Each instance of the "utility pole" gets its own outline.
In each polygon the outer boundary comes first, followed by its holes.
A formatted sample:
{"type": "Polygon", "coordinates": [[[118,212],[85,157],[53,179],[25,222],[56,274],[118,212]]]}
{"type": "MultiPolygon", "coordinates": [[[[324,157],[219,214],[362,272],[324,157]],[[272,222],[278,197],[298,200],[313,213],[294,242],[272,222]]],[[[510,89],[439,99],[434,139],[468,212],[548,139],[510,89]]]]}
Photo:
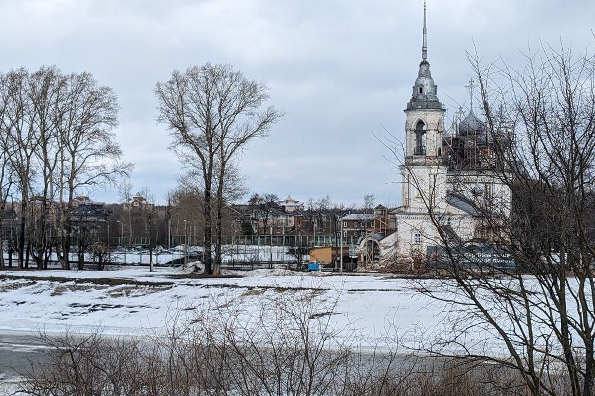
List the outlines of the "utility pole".
{"type": "Polygon", "coordinates": [[[171,250],[171,217],[169,217],[168,220],[168,249],[171,250]]]}
{"type": "Polygon", "coordinates": [[[124,221],[121,221],[121,228],[120,245],[124,252],[124,264],[128,263],[127,262],[127,247],[126,249],[123,245],[124,237],[124,221]]]}
{"type": "Polygon", "coordinates": [[[343,271],[343,221],[341,217],[340,220],[340,264],[340,272],[342,275],[343,271]]]}
{"type": "Polygon", "coordinates": [[[188,220],[184,220],[184,231],[185,235],[184,252],[185,250],[184,257],[184,267],[186,267],[188,262],[188,232],[187,230],[188,220]]]}
{"type": "Polygon", "coordinates": [[[128,245],[130,246],[132,243],[132,229],[131,210],[132,206],[131,202],[128,206],[129,230],[129,241],[128,245]]]}
{"type": "Polygon", "coordinates": [[[110,236],[110,222],[108,217],[107,222],[107,245],[108,263],[112,262],[111,261],[111,255],[110,236]]]}

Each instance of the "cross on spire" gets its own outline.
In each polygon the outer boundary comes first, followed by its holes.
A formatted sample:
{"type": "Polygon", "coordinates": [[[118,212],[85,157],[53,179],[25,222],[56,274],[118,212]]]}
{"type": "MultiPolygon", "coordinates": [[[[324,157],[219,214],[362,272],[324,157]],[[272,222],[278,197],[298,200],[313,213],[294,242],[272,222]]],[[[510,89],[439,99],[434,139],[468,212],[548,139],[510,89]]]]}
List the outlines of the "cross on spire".
{"type": "Polygon", "coordinates": [[[423,33],[422,54],[422,59],[423,61],[427,61],[427,34],[426,13],[426,8],[427,10],[426,4],[426,0],[424,0],[424,7],[423,28],[423,33]]]}
{"type": "Polygon", "coordinates": [[[466,85],[465,86],[469,91],[470,103],[470,107],[472,113],[473,111],[473,93],[475,85],[472,77],[469,81],[470,82],[466,85]]]}

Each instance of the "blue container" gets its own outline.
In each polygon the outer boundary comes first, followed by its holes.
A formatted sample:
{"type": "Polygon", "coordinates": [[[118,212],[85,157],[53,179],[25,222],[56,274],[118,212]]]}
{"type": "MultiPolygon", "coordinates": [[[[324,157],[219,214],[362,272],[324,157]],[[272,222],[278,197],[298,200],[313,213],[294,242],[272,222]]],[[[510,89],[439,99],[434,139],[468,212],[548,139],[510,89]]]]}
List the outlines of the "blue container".
{"type": "Polygon", "coordinates": [[[309,263],[308,264],[308,271],[319,271],[320,269],[320,264],[316,262],[311,262],[309,263]]]}

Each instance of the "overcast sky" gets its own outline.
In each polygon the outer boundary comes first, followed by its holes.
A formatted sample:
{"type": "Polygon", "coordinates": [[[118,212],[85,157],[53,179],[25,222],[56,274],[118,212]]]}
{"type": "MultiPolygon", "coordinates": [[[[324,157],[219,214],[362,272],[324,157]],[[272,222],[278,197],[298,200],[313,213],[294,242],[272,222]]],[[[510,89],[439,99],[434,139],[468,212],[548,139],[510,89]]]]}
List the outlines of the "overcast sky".
{"type": "MultiPolygon", "coordinates": [[[[148,187],[160,202],[175,187],[181,166],[168,149],[169,132],[156,123],[156,101],[152,91],[157,81],[167,79],[172,70],[206,62],[233,64],[248,76],[269,86],[272,104],[285,114],[266,139],[253,142],[242,156],[240,166],[250,192],[270,192],[303,200],[328,196],[335,202],[360,204],[365,193],[375,193],[378,202],[393,206],[400,202],[398,176],[385,157],[387,153],[373,135],[383,135],[385,129],[402,137],[404,121],[403,109],[409,99],[420,59],[423,0],[159,0],[6,0],[0,2],[0,69],[56,65],[65,72],[91,71],[102,85],[111,86],[120,98],[120,125],[116,132],[126,160],[136,164],[130,179],[136,191],[148,187]]],[[[440,98],[451,114],[469,101],[464,86],[471,74],[464,52],[477,44],[484,59],[505,58],[514,64],[522,51],[543,41],[557,43],[560,39],[577,49],[593,51],[594,0],[428,0],[429,58],[440,98]]],[[[119,193],[112,188],[91,193],[94,199],[106,201],[118,201],[119,193]]]]}

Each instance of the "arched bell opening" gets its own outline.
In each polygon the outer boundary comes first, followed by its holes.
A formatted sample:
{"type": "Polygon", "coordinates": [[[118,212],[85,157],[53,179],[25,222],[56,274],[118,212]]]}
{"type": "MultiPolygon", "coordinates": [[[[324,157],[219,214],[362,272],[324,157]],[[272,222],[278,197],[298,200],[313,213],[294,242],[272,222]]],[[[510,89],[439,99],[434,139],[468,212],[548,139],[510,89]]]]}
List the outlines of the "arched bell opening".
{"type": "Polygon", "coordinates": [[[417,123],[414,131],[415,135],[415,144],[414,155],[426,155],[426,128],[425,124],[421,119],[417,123]]]}

